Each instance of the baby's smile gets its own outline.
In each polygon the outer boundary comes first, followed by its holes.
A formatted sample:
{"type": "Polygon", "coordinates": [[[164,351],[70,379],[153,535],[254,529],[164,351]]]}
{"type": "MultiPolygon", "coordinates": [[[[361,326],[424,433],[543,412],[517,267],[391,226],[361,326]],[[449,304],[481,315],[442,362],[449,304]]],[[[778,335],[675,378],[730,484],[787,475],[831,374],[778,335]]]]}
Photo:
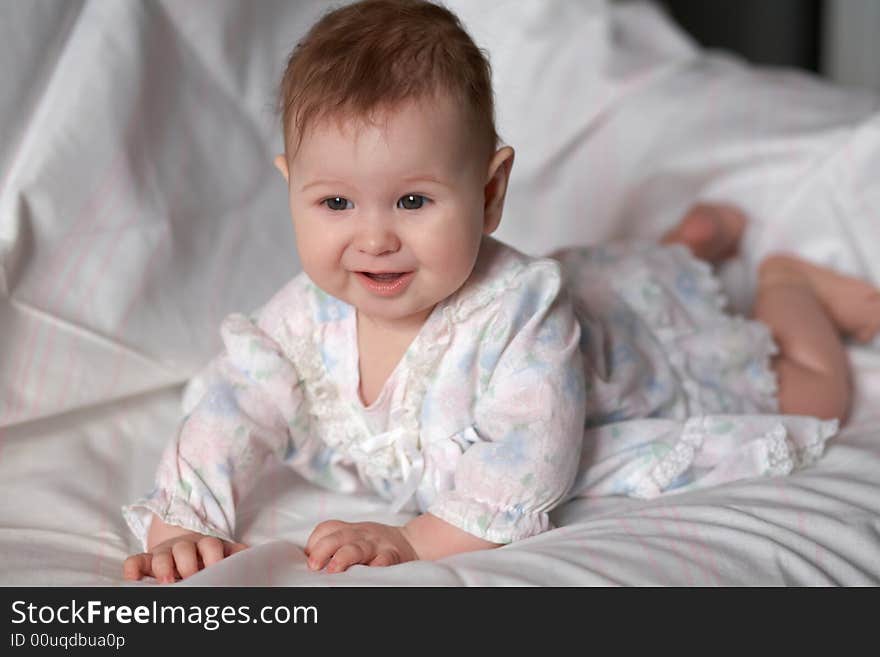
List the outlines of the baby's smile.
{"type": "Polygon", "coordinates": [[[367,291],[378,296],[387,297],[392,297],[403,293],[409,285],[415,275],[415,271],[403,272],[366,272],[360,271],[355,273],[367,291]]]}
{"type": "Polygon", "coordinates": [[[302,267],[318,287],[387,326],[408,326],[462,286],[473,268],[484,233],[494,231],[494,223],[486,221],[484,188],[490,163],[481,156],[474,137],[458,104],[446,94],[429,99],[411,100],[386,110],[382,121],[324,120],[309,127],[289,165],[282,157],[280,168],[288,176],[291,210],[302,267]]]}

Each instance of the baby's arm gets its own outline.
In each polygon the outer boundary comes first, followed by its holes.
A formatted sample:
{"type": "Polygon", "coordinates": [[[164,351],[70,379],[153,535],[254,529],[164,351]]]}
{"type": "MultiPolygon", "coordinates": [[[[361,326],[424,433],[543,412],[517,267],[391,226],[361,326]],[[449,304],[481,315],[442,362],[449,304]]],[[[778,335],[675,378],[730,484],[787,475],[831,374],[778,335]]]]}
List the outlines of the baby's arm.
{"type": "Polygon", "coordinates": [[[182,424],[178,434],[165,451],[158,471],[156,488],[150,496],[123,509],[127,520],[142,542],[144,551],[127,559],[123,566],[124,576],[133,580],[150,574],[165,582],[185,577],[244,548],[234,540],[236,504],[256,483],[267,461],[284,458],[291,449],[292,434],[287,425],[298,415],[302,399],[296,373],[273,338],[241,315],[227,317],[221,331],[226,349],[206,371],[207,386],[202,398],[182,424]]]}
{"type": "Polygon", "coordinates": [[[326,567],[329,573],[345,571],[351,565],[388,566],[415,560],[433,560],[459,553],[494,548],[500,545],[476,537],[426,512],[400,527],[368,522],[360,523],[348,523],[340,521],[328,521],[321,523],[313,530],[305,549],[309,566],[314,571],[326,567]]]}
{"type": "Polygon", "coordinates": [[[503,544],[490,542],[473,535],[429,513],[425,513],[408,522],[402,529],[420,559],[433,560],[459,553],[496,548],[503,544]]]}

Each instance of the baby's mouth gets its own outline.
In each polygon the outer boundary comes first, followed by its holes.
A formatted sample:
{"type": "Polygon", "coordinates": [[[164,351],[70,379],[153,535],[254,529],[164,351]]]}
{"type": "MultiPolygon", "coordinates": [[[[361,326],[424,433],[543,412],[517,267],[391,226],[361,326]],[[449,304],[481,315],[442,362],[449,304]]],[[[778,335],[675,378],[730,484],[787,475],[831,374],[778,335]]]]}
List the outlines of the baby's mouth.
{"type": "Polygon", "coordinates": [[[358,271],[357,276],[360,281],[368,292],[383,297],[393,297],[403,293],[407,288],[413,279],[415,271],[393,272],[376,272],[358,271]]]}
{"type": "Polygon", "coordinates": [[[361,273],[370,278],[377,281],[387,282],[396,280],[402,276],[403,276],[405,272],[393,272],[373,273],[365,271],[361,273]]]}

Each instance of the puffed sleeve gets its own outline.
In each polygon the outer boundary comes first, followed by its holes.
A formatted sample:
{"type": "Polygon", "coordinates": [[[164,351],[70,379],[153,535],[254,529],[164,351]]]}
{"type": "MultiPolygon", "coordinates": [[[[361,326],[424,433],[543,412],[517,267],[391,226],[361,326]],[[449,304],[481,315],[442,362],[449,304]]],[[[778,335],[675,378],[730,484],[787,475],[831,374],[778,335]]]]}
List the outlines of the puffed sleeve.
{"type": "Polygon", "coordinates": [[[157,471],[155,487],[147,496],[121,509],[128,525],[146,548],[146,536],[154,513],[166,523],[232,541],[235,535],[235,509],[239,501],[250,491],[269,462],[282,460],[310,480],[327,487],[345,489],[347,482],[335,487],[332,473],[333,459],[326,454],[327,447],[309,430],[309,415],[305,411],[302,383],[294,365],[284,352],[280,343],[285,337],[292,340],[283,317],[283,304],[271,302],[260,311],[259,321],[233,313],[223,321],[220,331],[224,349],[187,386],[183,399],[184,417],[176,434],[164,451],[157,471]]]}
{"type": "Polygon", "coordinates": [[[585,385],[579,346],[580,330],[563,285],[558,265],[548,260],[531,263],[521,275],[519,285],[506,292],[482,339],[501,342],[496,345],[480,345],[487,352],[500,347],[500,355],[474,408],[474,426],[467,431],[473,442],[459,458],[454,477],[454,488],[439,495],[426,511],[470,533],[494,543],[509,543],[550,529],[548,512],[565,499],[576,474],[583,440],[585,385]]]}

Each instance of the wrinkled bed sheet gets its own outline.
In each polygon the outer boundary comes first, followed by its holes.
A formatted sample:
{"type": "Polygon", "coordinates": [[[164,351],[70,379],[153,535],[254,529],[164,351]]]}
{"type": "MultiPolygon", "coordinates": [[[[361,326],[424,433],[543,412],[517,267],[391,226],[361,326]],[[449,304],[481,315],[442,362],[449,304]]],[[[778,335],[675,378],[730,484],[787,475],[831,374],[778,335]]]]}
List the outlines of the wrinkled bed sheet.
{"type": "MultiPolygon", "coordinates": [[[[270,162],[281,146],[272,106],[273,89],[291,45],[329,4],[324,2],[0,2],[0,399],[0,585],[101,585],[121,583],[121,561],[135,548],[118,508],[149,489],[160,451],[178,422],[181,385],[218,349],[220,321],[228,312],[253,310],[299,269],[283,184],[270,162]]],[[[726,55],[701,51],[650,5],[608,5],[603,2],[449,2],[491,57],[497,90],[499,132],[518,151],[500,238],[530,253],[614,238],[657,236],[698,198],[737,203],[753,220],[740,257],[720,272],[734,309],[745,311],[753,288],[753,267],[769,251],[788,250],[880,283],[880,129],[878,97],[791,71],[756,69],[726,55]]],[[[241,508],[242,539],[254,546],[180,585],[592,585],[596,584],[769,585],[879,584],[880,575],[880,345],[849,348],[856,367],[856,413],[817,465],[789,477],[749,481],[647,501],[613,498],[575,500],[554,512],[555,530],[501,549],[382,569],[357,567],[335,576],[307,572],[300,549],[315,523],[328,518],[401,522],[379,499],[342,496],[315,488],[284,469],[274,470],[241,508]]]]}

